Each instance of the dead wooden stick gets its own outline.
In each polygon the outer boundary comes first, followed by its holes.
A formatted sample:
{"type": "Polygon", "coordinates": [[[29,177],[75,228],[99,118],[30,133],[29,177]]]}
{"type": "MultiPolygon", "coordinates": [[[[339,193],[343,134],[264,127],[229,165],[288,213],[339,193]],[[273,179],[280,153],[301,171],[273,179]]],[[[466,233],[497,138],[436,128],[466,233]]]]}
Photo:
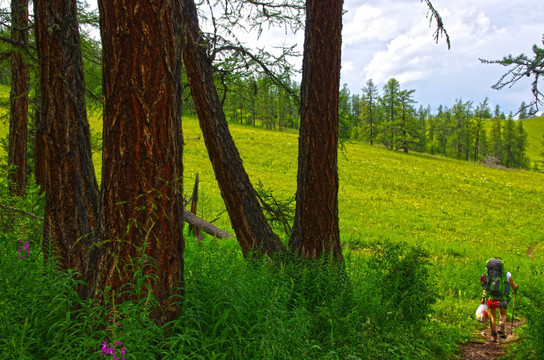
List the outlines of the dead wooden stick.
{"type": "MultiPolygon", "coordinates": [[[[191,202],[191,213],[196,215],[197,211],[198,193],[199,180],[199,176],[197,172],[195,182],[192,195],[191,196],[192,201],[191,202]]],[[[198,228],[196,225],[190,224],[189,227],[189,232],[191,232],[194,236],[198,236],[199,232],[198,228]]]]}
{"type": "Polygon", "coordinates": [[[188,210],[183,208],[183,220],[188,223],[195,226],[202,231],[211,235],[215,237],[222,238],[234,238],[234,236],[227,232],[200,218],[195,215],[188,210]]]}

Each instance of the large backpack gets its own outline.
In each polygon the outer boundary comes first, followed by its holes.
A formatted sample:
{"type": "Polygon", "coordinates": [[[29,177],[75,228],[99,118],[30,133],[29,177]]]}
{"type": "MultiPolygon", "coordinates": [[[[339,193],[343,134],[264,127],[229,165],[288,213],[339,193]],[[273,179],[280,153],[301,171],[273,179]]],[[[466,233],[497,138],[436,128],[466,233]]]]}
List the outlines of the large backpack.
{"type": "Polygon", "coordinates": [[[486,266],[487,270],[487,277],[486,281],[481,285],[491,299],[503,299],[508,293],[510,289],[510,284],[506,279],[506,275],[504,270],[503,265],[500,259],[495,258],[489,260],[486,266]]]}

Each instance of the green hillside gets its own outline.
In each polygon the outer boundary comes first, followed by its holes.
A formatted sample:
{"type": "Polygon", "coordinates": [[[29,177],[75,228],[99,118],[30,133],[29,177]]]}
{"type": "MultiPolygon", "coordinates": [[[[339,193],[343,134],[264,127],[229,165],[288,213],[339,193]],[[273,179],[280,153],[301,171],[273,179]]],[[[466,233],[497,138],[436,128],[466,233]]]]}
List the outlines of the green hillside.
{"type": "MultiPolygon", "coordinates": [[[[542,283],[530,283],[535,271],[544,264],[544,245],[535,246],[531,261],[527,252],[544,238],[544,218],[542,214],[544,199],[544,174],[533,172],[497,169],[456,160],[419,154],[404,154],[365,144],[346,144],[346,150],[339,158],[340,185],[339,194],[339,209],[341,238],[345,246],[344,254],[357,258],[365,258],[379,242],[402,242],[421,246],[431,254],[434,275],[442,298],[435,305],[433,318],[451,325],[464,332],[476,331],[478,324],[473,319],[473,313],[481,295],[478,281],[487,259],[496,256],[502,257],[524,286],[538,286],[527,292],[541,291],[542,283]]],[[[273,189],[278,197],[286,198],[294,194],[296,186],[296,173],[297,135],[265,131],[231,124],[230,128],[251,179],[254,183],[261,180],[265,188],[273,189]]],[[[205,196],[199,212],[203,218],[213,219],[224,210],[202,140],[187,140],[184,152],[185,188],[191,188],[195,172],[200,174],[201,193],[205,196]]],[[[187,139],[201,135],[196,120],[186,117],[183,121],[184,135],[187,139]]],[[[224,212],[217,224],[230,231],[227,217],[224,212]]],[[[527,311],[531,306],[527,298],[520,297],[518,304],[525,304],[527,311]]]]}
{"type": "MultiPolygon", "coordinates": [[[[386,238],[424,244],[438,254],[470,252],[476,249],[481,243],[490,242],[490,247],[483,252],[482,257],[490,256],[506,244],[513,249],[528,249],[539,237],[544,238],[542,227],[544,220],[538,213],[544,200],[544,175],[530,172],[492,169],[476,164],[427,155],[392,152],[383,148],[359,143],[346,145],[346,149],[339,159],[340,183],[340,212],[341,230],[344,240],[356,248],[367,242],[386,238]],[[468,248],[460,250],[458,242],[463,242],[468,248]],[[517,239],[514,246],[513,238],[517,239]]],[[[255,183],[260,180],[266,188],[271,188],[280,196],[286,197],[294,195],[296,184],[296,160],[298,139],[297,135],[266,131],[231,125],[231,130],[251,179],[255,183]]],[[[213,173],[202,141],[187,140],[184,152],[184,162],[186,187],[191,187],[195,172],[200,174],[201,190],[214,204],[204,211],[222,211],[213,173]]],[[[196,138],[201,134],[196,120],[185,118],[183,122],[185,138],[196,138]]],[[[226,215],[222,226],[228,226],[226,215]]]]}
{"type": "MultiPolygon", "coordinates": [[[[537,117],[523,120],[523,125],[528,134],[528,138],[529,146],[528,144],[527,154],[531,160],[532,164],[536,161],[544,162],[544,155],[543,157],[544,149],[543,143],[544,141],[544,116],[540,116],[542,117],[537,117]]],[[[539,168],[542,168],[543,164],[539,164],[539,168]]]]}
{"type": "MultiPolygon", "coordinates": [[[[339,192],[341,236],[354,249],[380,239],[400,240],[423,245],[438,256],[454,255],[464,257],[477,251],[482,258],[493,256],[499,251],[522,255],[535,243],[544,238],[544,219],[540,213],[544,199],[544,175],[532,172],[494,169],[473,163],[421,154],[406,154],[388,151],[382,147],[359,143],[347,144],[339,158],[340,186],[339,192]]],[[[296,187],[296,166],[298,135],[268,131],[232,124],[230,128],[251,179],[255,183],[260,180],[266,188],[272,189],[277,197],[284,198],[294,195],[296,187]]],[[[190,190],[196,173],[200,175],[201,193],[200,216],[213,219],[225,210],[206,151],[196,119],[184,117],[183,130],[185,139],[184,158],[185,187],[190,190]]],[[[529,134],[544,131],[544,118],[526,120],[529,134]]],[[[91,131],[99,137],[102,118],[97,114],[90,116],[91,131]]],[[[217,221],[219,226],[231,231],[227,215],[223,213],[217,221]]],[[[100,182],[100,153],[93,156],[100,182]]],[[[538,135],[530,137],[532,148],[536,147],[538,135]]]]}
{"type": "MultiPolygon", "coordinates": [[[[10,88],[4,85],[0,85],[0,140],[4,139],[7,137],[9,129],[9,100],[10,88]]],[[[4,154],[0,154],[0,157],[4,154]]],[[[1,147],[0,151],[2,151],[1,147]]],[[[7,146],[7,141],[6,144],[7,146]]]]}

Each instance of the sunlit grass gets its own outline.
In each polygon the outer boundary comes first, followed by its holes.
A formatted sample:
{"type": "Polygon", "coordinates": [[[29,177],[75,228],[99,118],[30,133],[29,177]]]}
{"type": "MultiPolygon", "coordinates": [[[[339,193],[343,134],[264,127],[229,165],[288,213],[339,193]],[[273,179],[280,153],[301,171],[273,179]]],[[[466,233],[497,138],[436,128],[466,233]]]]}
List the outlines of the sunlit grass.
{"type": "MultiPolygon", "coordinates": [[[[406,154],[389,151],[381,147],[358,143],[347,144],[339,156],[340,187],[339,192],[341,238],[354,249],[382,239],[400,240],[424,245],[432,253],[439,255],[450,254],[470,256],[477,250],[481,257],[490,257],[499,252],[507,252],[513,255],[525,255],[530,247],[544,237],[544,222],[541,211],[544,200],[544,175],[532,172],[493,169],[478,164],[422,154],[406,154]]],[[[230,129],[252,183],[261,181],[265,188],[273,189],[276,196],[286,198],[294,195],[296,190],[298,134],[274,132],[231,123],[230,129]]],[[[184,188],[190,193],[197,172],[200,179],[200,192],[199,215],[208,219],[219,217],[215,224],[232,232],[196,117],[184,117],[182,122],[185,141],[183,157],[184,173],[184,188]]],[[[92,134],[101,135],[101,113],[90,113],[89,118],[92,134]]],[[[543,130],[544,117],[527,122],[529,132],[543,130]]],[[[101,177],[101,154],[97,152],[92,155],[99,182],[101,177]]]]}
{"type": "MultiPolygon", "coordinates": [[[[523,125],[528,134],[528,139],[529,145],[527,151],[527,155],[531,160],[533,164],[536,161],[544,162],[544,155],[543,157],[544,149],[543,143],[544,141],[544,116],[527,119],[523,119],[523,125]]],[[[543,164],[539,164],[539,168],[543,168],[543,164]]]]}

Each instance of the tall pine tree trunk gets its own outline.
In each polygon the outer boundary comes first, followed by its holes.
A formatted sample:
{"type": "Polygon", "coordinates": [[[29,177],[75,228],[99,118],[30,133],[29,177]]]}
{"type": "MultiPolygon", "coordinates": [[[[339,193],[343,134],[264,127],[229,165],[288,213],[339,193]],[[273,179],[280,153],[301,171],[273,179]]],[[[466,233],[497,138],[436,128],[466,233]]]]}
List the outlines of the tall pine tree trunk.
{"type": "MultiPolygon", "coordinates": [[[[133,268],[129,265],[132,260],[145,254],[154,263],[144,266],[144,275],[156,276],[147,278],[147,285],[161,307],[153,309],[152,317],[168,321],[177,316],[183,283],[183,255],[184,247],[181,193],[182,189],[181,78],[182,25],[181,4],[178,0],[137,1],[133,0],[103,0],[99,2],[103,53],[103,81],[104,113],[101,228],[103,232],[103,247],[106,253],[100,264],[100,287],[109,286],[118,295],[122,286],[133,281],[133,268]]],[[[147,296],[147,289],[142,288],[143,294],[147,296]]]]}
{"type": "Polygon", "coordinates": [[[328,253],[340,261],[342,257],[339,234],[338,217],[338,170],[337,166],[339,89],[342,16],[342,0],[306,0],[306,22],[302,81],[301,86],[301,124],[299,142],[298,169],[295,218],[292,237],[289,244],[292,250],[305,257],[316,258],[328,253]]]}
{"type": "Polygon", "coordinates": [[[15,166],[15,169],[9,174],[9,178],[13,183],[13,192],[19,195],[24,195],[27,182],[27,133],[28,111],[29,70],[25,59],[24,52],[28,44],[28,0],[12,0],[11,5],[12,28],[11,35],[11,39],[13,43],[13,49],[11,53],[11,62],[12,80],[10,98],[10,119],[9,142],[8,164],[15,166]]]}
{"type": "MultiPolygon", "coordinates": [[[[77,16],[76,0],[34,0],[35,30],[41,80],[41,112],[37,126],[37,156],[45,192],[44,253],[57,258],[60,269],[73,269],[82,275],[82,280],[92,283],[93,272],[88,271],[96,253],[88,254],[89,248],[96,238],[96,231],[98,227],[99,193],[91,157],[90,135],[86,112],[85,91],[77,16]]],[[[85,299],[88,294],[86,288],[80,286],[79,293],[85,299]]]]}
{"type": "Polygon", "coordinates": [[[262,252],[270,254],[286,249],[278,237],[274,234],[265,218],[257,198],[256,193],[243,166],[242,161],[229,131],[223,110],[213,80],[212,65],[206,54],[206,44],[200,33],[196,6],[193,0],[182,0],[187,43],[184,53],[184,62],[205,142],[221,193],[226,205],[233,228],[244,255],[252,251],[262,252]]]}

